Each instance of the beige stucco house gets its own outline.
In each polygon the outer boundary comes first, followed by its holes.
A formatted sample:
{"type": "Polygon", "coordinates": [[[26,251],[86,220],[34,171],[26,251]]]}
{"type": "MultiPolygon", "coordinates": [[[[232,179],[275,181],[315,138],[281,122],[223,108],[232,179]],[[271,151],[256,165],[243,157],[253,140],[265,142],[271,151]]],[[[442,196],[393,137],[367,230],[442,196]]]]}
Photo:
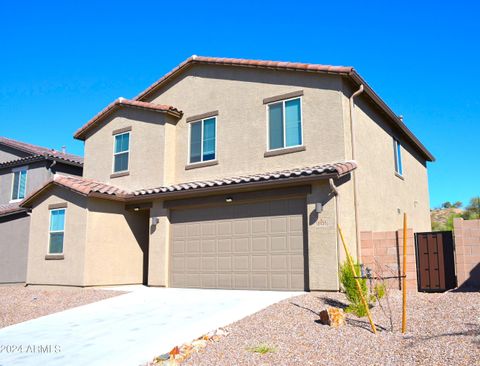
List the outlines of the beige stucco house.
{"type": "Polygon", "coordinates": [[[352,68],[293,63],[198,57],[192,56],[132,100],[119,98],[78,130],[74,136],[85,142],[84,173],[82,178],[59,175],[24,201],[23,206],[32,209],[27,283],[84,286],[143,283],[153,286],[214,288],[301,290],[339,290],[338,266],[344,255],[340,249],[337,226],[341,225],[353,256],[360,257],[360,230],[396,231],[401,225],[403,212],[407,213],[414,231],[430,231],[427,163],[435,159],[405,125],[352,68]]]}

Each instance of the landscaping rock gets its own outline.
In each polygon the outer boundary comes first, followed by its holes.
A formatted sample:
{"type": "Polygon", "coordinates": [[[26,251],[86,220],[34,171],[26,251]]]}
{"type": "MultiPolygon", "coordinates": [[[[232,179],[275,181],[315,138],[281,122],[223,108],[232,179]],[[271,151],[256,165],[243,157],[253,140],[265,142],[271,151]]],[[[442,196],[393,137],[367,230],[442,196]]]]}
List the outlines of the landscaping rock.
{"type": "Polygon", "coordinates": [[[335,327],[339,327],[345,324],[345,314],[343,310],[338,308],[332,307],[326,308],[328,309],[323,310],[319,313],[320,317],[320,322],[323,324],[335,327]]]}

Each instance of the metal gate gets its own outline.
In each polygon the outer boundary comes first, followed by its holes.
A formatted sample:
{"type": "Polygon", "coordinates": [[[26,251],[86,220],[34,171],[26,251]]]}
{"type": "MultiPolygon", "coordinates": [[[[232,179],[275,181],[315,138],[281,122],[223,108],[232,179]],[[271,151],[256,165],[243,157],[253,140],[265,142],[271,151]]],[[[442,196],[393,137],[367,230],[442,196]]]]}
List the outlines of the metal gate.
{"type": "Polygon", "coordinates": [[[418,290],[425,292],[442,292],[457,287],[457,282],[455,273],[454,246],[453,236],[451,231],[445,231],[441,232],[427,232],[415,234],[417,274],[418,290]]]}

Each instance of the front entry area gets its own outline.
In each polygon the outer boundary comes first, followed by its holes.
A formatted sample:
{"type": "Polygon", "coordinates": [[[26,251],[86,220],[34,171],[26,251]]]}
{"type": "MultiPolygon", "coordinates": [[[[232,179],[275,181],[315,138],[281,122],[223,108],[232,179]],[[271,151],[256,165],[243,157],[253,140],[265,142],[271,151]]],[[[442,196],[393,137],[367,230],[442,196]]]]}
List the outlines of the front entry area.
{"type": "Polygon", "coordinates": [[[306,205],[305,198],[291,198],[239,204],[232,202],[216,206],[179,209],[172,209],[170,213],[171,229],[169,275],[169,287],[234,289],[283,290],[308,290],[306,240],[305,235],[306,205]]]}

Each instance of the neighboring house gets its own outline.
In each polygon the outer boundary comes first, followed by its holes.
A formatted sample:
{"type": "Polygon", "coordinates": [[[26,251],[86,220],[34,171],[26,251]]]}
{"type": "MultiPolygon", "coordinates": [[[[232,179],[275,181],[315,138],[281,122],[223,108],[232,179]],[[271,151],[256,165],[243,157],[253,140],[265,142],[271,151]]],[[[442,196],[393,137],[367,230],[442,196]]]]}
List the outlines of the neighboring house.
{"type": "Polygon", "coordinates": [[[85,142],[84,178],[59,176],[25,200],[21,206],[32,209],[27,283],[85,286],[142,283],[154,286],[292,290],[339,290],[338,266],[343,257],[336,226],[341,225],[353,256],[360,257],[360,230],[397,230],[402,224],[402,213],[406,212],[413,231],[430,231],[427,162],[435,159],[405,125],[374,92],[353,68],[293,63],[198,57],[194,55],[132,100],[119,98],[76,132],[74,137],[85,142]]]}
{"type": "Polygon", "coordinates": [[[28,241],[30,219],[27,209],[19,206],[20,202],[28,195],[42,187],[45,183],[52,179],[54,174],[60,173],[82,176],[83,159],[78,156],[21,142],[6,138],[0,136],[0,283],[20,283],[26,280],[28,241]]]}

